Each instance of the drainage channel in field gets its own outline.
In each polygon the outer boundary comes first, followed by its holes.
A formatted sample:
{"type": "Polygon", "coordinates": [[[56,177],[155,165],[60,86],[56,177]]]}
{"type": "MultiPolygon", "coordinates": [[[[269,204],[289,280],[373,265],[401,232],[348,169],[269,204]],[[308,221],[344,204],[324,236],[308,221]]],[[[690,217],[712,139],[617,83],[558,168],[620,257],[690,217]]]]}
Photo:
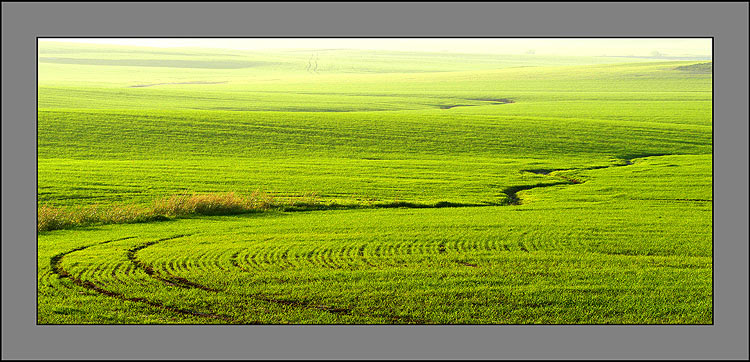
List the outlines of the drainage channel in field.
{"type": "Polygon", "coordinates": [[[564,171],[582,171],[617,167],[621,167],[633,165],[633,160],[640,158],[658,156],[667,156],[662,154],[653,155],[643,156],[631,159],[621,160],[625,163],[606,166],[596,166],[580,168],[558,169],[528,169],[520,170],[521,173],[530,173],[538,175],[542,175],[564,180],[551,183],[542,183],[531,185],[512,186],[504,189],[503,192],[508,196],[508,205],[519,205],[522,203],[520,197],[516,194],[521,191],[537,188],[548,187],[562,185],[572,185],[584,183],[586,181],[563,175],[553,174],[554,173],[564,171]]]}
{"type": "Polygon", "coordinates": [[[465,104],[443,105],[435,105],[441,109],[449,109],[459,107],[465,107],[485,105],[500,105],[504,104],[515,103],[515,101],[511,99],[501,98],[502,99],[486,98],[479,98],[475,99],[466,99],[472,101],[488,102],[484,104],[465,104]]]}

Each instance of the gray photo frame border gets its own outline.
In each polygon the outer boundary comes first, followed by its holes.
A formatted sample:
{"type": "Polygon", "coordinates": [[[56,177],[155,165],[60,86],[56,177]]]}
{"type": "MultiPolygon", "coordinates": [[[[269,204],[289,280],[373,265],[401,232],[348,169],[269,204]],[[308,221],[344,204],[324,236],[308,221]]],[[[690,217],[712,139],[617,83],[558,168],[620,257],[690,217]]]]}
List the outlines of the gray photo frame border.
{"type": "Polygon", "coordinates": [[[512,359],[623,358],[739,359],[748,358],[748,3],[678,3],[303,3],[2,3],[2,356],[9,359],[134,358],[229,359],[269,358],[332,359],[351,358],[512,359]],[[714,37],[714,136],[714,199],[719,207],[714,209],[714,325],[698,326],[37,326],[36,316],[36,259],[35,208],[36,150],[36,66],[36,38],[48,36],[136,36],[297,37],[302,36],[529,37],[714,37]]]}

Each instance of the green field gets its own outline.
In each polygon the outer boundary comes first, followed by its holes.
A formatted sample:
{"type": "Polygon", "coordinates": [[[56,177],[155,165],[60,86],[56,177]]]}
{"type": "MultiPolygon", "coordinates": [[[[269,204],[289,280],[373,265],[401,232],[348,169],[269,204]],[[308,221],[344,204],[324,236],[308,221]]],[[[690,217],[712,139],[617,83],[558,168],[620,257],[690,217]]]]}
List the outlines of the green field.
{"type": "Polygon", "coordinates": [[[92,207],[114,215],[128,208],[145,208],[175,195],[263,195],[274,200],[262,209],[231,212],[197,212],[118,222],[76,218],[70,225],[38,231],[38,324],[713,324],[712,149],[712,64],[706,61],[659,61],[637,58],[462,54],[350,50],[239,51],[190,48],[169,49],[40,42],[38,65],[38,208],[64,213],[92,207]]]}

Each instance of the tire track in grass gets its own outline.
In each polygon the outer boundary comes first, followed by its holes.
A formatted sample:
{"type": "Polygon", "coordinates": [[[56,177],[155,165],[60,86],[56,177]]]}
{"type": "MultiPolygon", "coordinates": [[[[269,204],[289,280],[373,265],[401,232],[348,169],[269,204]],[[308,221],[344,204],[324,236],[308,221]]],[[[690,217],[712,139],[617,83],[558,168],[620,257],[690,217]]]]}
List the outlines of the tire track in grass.
{"type": "Polygon", "coordinates": [[[259,248],[256,248],[254,253],[252,255],[248,253],[249,254],[245,254],[244,258],[247,264],[257,270],[263,270],[260,263],[258,262],[259,248]]]}
{"type": "MultiPolygon", "coordinates": [[[[353,243],[337,246],[339,244],[327,244],[318,246],[306,245],[261,245],[254,248],[226,251],[228,258],[227,264],[243,272],[252,273],[256,271],[295,269],[305,268],[346,269],[376,268],[381,269],[385,266],[398,266],[412,258],[430,255],[450,253],[449,246],[446,241],[435,243],[422,243],[404,240],[393,244],[378,243],[373,246],[369,243],[353,243]],[[377,264],[370,260],[374,258],[377,264]]],[[[458,251],[473,251],[485,246],[475,243],[466,243],[452,244],[451,250],[458,251]]],[[[206,257],[210,254],[204,253],[200,257],[206,257]]],[[[206,261],[202,264],[209,265],[211,261],[206,261]]]]}
{"type": "MultiPolygon", "coordinates": [[[[161,303],[152,301],[145,298],[137,297],[128,297],[123,294],[104,289],[90,281],[86,281],[74,276],[62,267],[62,261],[64,257],[78,251],[82,251],[91,247],[135,238],[135,236],[128,237],[110,240],[73,249],[56,255],[50,258],[50,264],[51,270],[61,278],[70,280],[75,284],[86,289],[91,290],[100,294],[126,301],[141,303],[154,307],[185,315],[196,316],[223,320],[235,324],[239,322],[228,316],[218,314],[201,312],[193,310],[165,305],[161,303]]],[[[254,322],[249,324],[259,324],[258,322],[254,322]]]]}
{"type": "Polygon", "coordinates": [[[334,250],[334,254],[332,254],[336,259],[340,269],[349,270],[355,270],[354,264],[355,266],[354,260],[350,257],[356,248],[354,244],[345,244],[342,242],[340,247],[334,250]]]}
{"type": "Polygon", "coordinates": [[[319,249],[318,255],[322,265],[330,269],[341,269],[342,267],[338,261],[334,254],[334,248],[330,245],[325,245],[319,249]]]}
{"type": "Polygon", "coordinates": [[[289,253],[291,249],[290,245],[283,246],[279,246],[276,251],[276,257],[277,259],[276,266],[283,270],[284,269],[288,269],[293,265],[289,261],[289,253]]]}
{"type": "Polygon", "coordinates": [[[232,250],[230,249],[225,249],[220,255],[220,257],[215,258],[215,266],[220,270],[223,272],[228,272],[230,267],[226,264],[229,257],[226,255],[232,252],[232,250]]]}
{"type": "Polygon", "coordinates": [[[365,250],[368,244],[367,245],[366,243],[361,245],[358,249],[358,251],[357,255],[359,256],[360,260],[364,262],[366,264],[371,267],[376,267],[376,265],[370,262],[368,258],[365,255],[365,250]]]}
{"type": "Polygon", "coordinates": [[[328,246],[322,248],[319,254],[322,264],[331,269],[340,269],[341,267],[337,261],[338,259],[335,257],[333,248],[328,246]]]}
{"type": "MultiPolygon", "coordinates": [[[[428,324],[431,322],[410,316],[404,316],[377,314],[368,314],[356,313],[349,308],[341,307],[335,307],[306,301],[276,298],[262,294],[254,294],[247,296],[254,299],[293,307],[322,310],[333,314],[366,317],[374,317],[387,319],[392,322],[399,322],[407,324],[428,324]]],[[[240,262],[241,251],[237,251],[231,255],[231,264],[240,270],[247,273],[254,273],[254,271],[243,267],[240,262]]],[[[373,267],[377,266],[369,262],[364,253],[367,244],[364,244],[359,247],[352,246],[349,250],[355,250],[360,259],[358,259],[373,267]]],[[[320,255],[314,250],[306,254],[308,262],[312,263],[313,257],[320,255]]]]}
{"type": "Polygon", "coordinates": [[[157,243],[164,241],[172,240],[184,237],[191,236],[191,234],[187,234],[185,235],[179,235],[145,243],[133,248],[129,249],[126,254],[127,258],[137,267],[151,277],[161,281],[169,285],[188,289],[193,288],[199,289],[212,292],[219,292],[219,290],[207,287],[197,283],[192,282],[186,279],[167,272],[163,272],[166,276],[154,270],[151,266],[144,263],[137,258],[137,252],[157,243]]]}
{"type": "MultiPolygon", "coordinates": [[[[137,252],[163,241],[171,240],[191,235],[179,235],[142,244],[134,248],[128,250],[128,259],[137,267],[151,277],[173,286],[187,288],[195,288],[210,292],[218,293],[220,290],[208,287],[171,274],[165,277],[148,265],[137,259],[137,252]]],[[[343,307],[335,307],[317,303],[299,300],[283,299],[277,298],[263,294],[253,294],[247,296],[253,299],[266,302],[298,308],[319,310],[338,315],[345,315],[367,317],[369,316],[354,313],[351,309],[343,307]]],[[[390,315],[386,316],[376,315],[370,317],[378,317],[401,321],[414,324],[426,324],[429,322],[406,316],[398,316],[390,315]]],[[[232,318],[227,316],[221,316],[216,314],[191,311],[197,315],[214,316],[232,318]]],[[[239,252],[232,255],[236,258],[239,252]]],[[[232,319],[235,324],[243,322],[238,322],[232,319]]],[[[322,253],[317,253],[318,258],[322,253]]],[[[263,324],[258,322],[253,323],[254,324],[263,324]]],[[[233,258],[237,266],[236,259],[233,258]]],[[[164,306],[168,309],[174,307],[168,307],[164,306]]]]}
{"type": "MultiPolygon", "coordinates": [[[[163,241],[167,241],[191,235],[179,235],[145,243],[128,250],[127,256],[133,265],[151,277],[171,286],[179,287],[189,289],[200,289],[208,292],[217,293],[222,291],[199,284],[169,273],[165,276],[155,270],[150,266],[144,263],[137,258],[137,252],[163,241]]],[[[250,295],[250,297],[256,300],[295,307],[303,307],[321,310],[336,314],[348,314],[347,309],[341,308],[337,308],[324,305],[314,305],[292,300],[277,299],[261,294],[250,295]]],[[[230,320],[236,324],[238,323],[251,324],[264,324],[259,322],[250,323],[238,322],[233,319],[230,320]]]]}
{"type": "Polygon", "coordinates": [[[110,275],[112,280],[113,280],[117,283],[124,283],[124,282],[120,277],[120,275],[126,276],[130,274],[129,271],[129,263],[122,262],[118,262],[112,269],[110,275]]]}
{"type": "Polygon", "coordinates": [[[287,247],[281,255],[281,258],[285,264],[282,268],[286,269],[292,266],[291,262],[289,262],[289,254],[290,248],[287,247]]]}
{"type": "MultiPolygon", "coordinates": [[[[50,269],[60,278],[69,279],[76,285],[103,295],[126,301],[136,302],[181,314],[222,320],[234,324],[264,324],[256,321],[248,322],[240,321],[230,316],[216,313],[206,312],[172,306],[167,305],[140,297],[128,297],[121,293],[105,289],[91,281],[81,279],[80,276],[74,276],[62,267],[62,260],[67,255],[92,247],[136,238],[132,236],[93,244],[73,249],[56,255],[50,258],[50,269]]],[[[146,248],[161,242],[191,236],[187,235],[178,235],[144,243],[126,250],[126,254],[129,264],[118,264],[114,269],[126,268],[128,275],[137,270],[143,272],[150,277],[170,286],[188,289],[198,289],[214,293],[222,292],[220,290],[202,285],[164,271],[158,272],[151,266],[138,259],[138,253],[146,248]]],[[[319,310],[338,315],[384,318],[392,322],[415,324],[427,324],[430,322],[409,316],[374,314],[370,315],[355,313],[349,308],[341,307],[336,307],[308,301],[283,299],[262,294],[252,294],[250,298],[261,301],[298,308],[319,310]]],[[[332,260],[334,250],[319,248],[309,251],[308,260],[314,264],[322,262],[329,267],[333,267],[332,260]]],[[[251,271],[241,267],[238,261],[239,251],[231,255],[231,264],[249,273],[251,271]]],[[[165,269],[176,264],[186,266],[185,259],[178,262],[171,260],[163,264],[165,269]]],[[[288,255],[288,249],[283,253],[288,255]]],[[[118,281],[123,281],[119,278],[114,279],[118,281]]],[[[270,264],[270,260],[265,261],[270,264]]]]}
{"type": "Polygon", "coordinates": [[[230,256],[230,263],[235,267],[247,273],[252,273],[252,271],[247,269],[243,267],[239,264],[238,259],[239,251],[236,252],[230,256]]]}

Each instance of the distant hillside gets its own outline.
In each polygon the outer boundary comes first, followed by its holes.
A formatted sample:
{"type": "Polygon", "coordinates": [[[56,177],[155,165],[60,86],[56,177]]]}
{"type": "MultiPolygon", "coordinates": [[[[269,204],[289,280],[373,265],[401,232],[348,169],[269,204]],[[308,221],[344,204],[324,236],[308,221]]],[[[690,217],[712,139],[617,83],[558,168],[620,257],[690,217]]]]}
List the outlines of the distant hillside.
{"type": "Polygon", "coordinates": [[[675,67],[676,70],[684,71],[692,73],[711,74],[713,71],[712,62],[708,62],[706,63],[700,63],[682,66],[675,67]]]}

